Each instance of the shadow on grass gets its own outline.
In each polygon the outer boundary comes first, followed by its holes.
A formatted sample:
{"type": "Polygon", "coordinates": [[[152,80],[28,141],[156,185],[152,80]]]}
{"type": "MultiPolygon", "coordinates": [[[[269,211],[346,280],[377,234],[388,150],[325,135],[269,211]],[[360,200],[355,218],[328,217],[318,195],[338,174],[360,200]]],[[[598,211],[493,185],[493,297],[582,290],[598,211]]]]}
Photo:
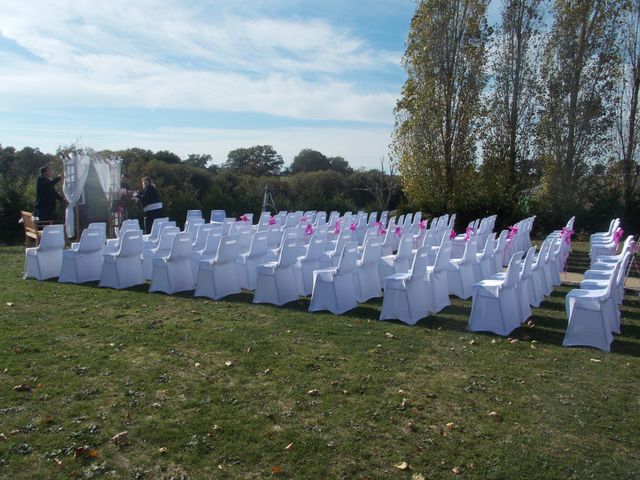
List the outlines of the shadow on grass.
{"type": "MultiPolygon", "coordinates": [[[[539,308],[532,308],[531,326],[523,326],[513,331],[508,337],[525,341],[535,341],[541,344],[561,346],[565,333],[567,324],[564,298],[572,286],[564,284],[555,289],[551,296],[547,297],[539,308]]],[[[612,353],[640,357],[640,299],[634,291],[626,295],[622,308],[622,335],[616,336],[612,345],[612,353]]],[[[422,319],[415,326],[409,326],[398,320],[392,320],[391,323],[412,328],[439,329],[459,333],[468,333],[467,325],[472,303],[452,297],[452,304],[441,311],[422,319]]],[[[379,320],[382,303],[382,298],[376,298],[342,314],[341,317],[358,320],[379,320]]],[[[309,313],[310,297],[304,297],[281,306],[260,304],[262,308],[271,309],[275,313],[282,308],[290,312],[309,313]]],[[[252,304],[254,292],[245,291],[225,297],[219,301],[237,304],[252,304]]],[[[149,282],[122,290],[138,293],[148,293],[149,282]]],[[[90,289],[98,288],[98,282],[89,282],[81,284],[75,284],[73,288],[90,289]]],[[[173,297],[188,300],[194,299],[192,290],[172,295],[173,297]]],[[[473,332],[488,337],[496,337],[490,332],[473,332]]],[[[104,288],[105,291],[118,292],[118,290],[104,288]]],[[[198,299],[216,301],[205,297],[197,297],[198,299]]],[[[163,292],[152,292],[159,295],[166,296],[163,292]]],[[[46,282],[58,283],[54,278],[46,282]]]]}

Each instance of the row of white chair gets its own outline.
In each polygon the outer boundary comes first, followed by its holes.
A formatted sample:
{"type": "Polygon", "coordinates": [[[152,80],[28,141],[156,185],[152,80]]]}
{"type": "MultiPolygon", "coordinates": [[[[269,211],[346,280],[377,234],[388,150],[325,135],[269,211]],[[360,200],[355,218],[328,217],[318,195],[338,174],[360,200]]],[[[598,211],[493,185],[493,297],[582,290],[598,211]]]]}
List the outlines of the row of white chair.
{"type": "MultiPolygon", "coordinates": [[[[618,254],[600,255],[592,259],[590,269],[585,272],[584,280],[580,283],[580,288],[571,290],[567,295],[565,302],[568,324],[563,342],[563,346],[590,346],[609,352],[615,334],[619,334],[621,330],[620,317],[620,309],[624,296],[624,284],[630,270],[637,247],[634,237],[629,234],[618,254]]],[[[591,253],[596,255],[600,252],[612,252],[609,247],[611,236],[620,227],[616,218],[610,225],[609,232],[603,232],[601,237],[591,237],[591,253]],[[605,240],[599,245],[598,238],[605,240]]]]}

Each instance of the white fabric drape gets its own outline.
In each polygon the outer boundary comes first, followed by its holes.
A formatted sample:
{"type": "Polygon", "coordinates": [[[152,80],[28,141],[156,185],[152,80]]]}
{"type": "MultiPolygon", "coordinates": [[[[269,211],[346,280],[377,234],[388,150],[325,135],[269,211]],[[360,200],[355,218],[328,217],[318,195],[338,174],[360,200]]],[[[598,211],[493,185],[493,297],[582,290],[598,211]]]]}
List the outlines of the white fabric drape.
{"type": "Polygon", "coordinates": [[[68,237],[73,237],[75,232],[75,217],[74,210],[81,196],[90,170],[91,158],[89,154],[83,151],[71,152],[68,156],[63,158],[65,175],[63,187],[63,193],[68,203],[65,212],[65,229],[68,237]]]}

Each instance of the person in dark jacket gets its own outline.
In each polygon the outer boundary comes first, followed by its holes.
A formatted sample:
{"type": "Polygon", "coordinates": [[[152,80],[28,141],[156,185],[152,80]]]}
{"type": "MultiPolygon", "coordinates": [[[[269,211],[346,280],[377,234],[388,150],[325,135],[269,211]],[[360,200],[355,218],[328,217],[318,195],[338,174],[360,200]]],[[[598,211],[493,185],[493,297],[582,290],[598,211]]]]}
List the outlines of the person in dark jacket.
{"type": "Polygon", "coordinates": [[[53,173],[50,167],[46,166],[40,169],[40,176],[37,180],[36,188],[35,215],[40,221],[53,220],[55,215],[56,204],[56,200],[63,201],[65,200],[56,190],[54,186],[64,178],[63,174],[52,179],[53,173]]]}
{"type": "Polygon", "coordinates": [[[150,177],[142,177],[142,191],[136,192],[134,195],[142,204],[144,212],[144,229],[146,234],[150,233],[153,223],[156,218],[160,218],[164,216],[163,206],[157,190],[150,177]]]}

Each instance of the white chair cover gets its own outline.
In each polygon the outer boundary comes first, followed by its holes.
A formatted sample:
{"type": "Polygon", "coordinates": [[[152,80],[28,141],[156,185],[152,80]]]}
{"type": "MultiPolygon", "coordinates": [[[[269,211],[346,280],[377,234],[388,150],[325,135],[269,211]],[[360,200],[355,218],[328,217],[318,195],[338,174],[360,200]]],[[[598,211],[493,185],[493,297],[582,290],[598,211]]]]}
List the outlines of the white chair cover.
{"type": "Polygon", "coordinates": [[[181,232],[173,237],[172,245],[168,256],[164,257],[157,256],[153,258],[153,268],[150,288],[148,292],[160,291],[169,294],[192,290],[194,289],[194,284],[191,265],[191,257],[193,245],[193,237],[191,233],[187,232],[181,232]]]}
{"type": "Polygon", "coordinates": [[[426,280],[429,251],[429,247],[422,247],[417,250],[410,272],[395,274],[385,278],[384,285],[385,290],[380,320],[393,319],[398,319],[407,324],[412,325],[428,315],[432,308],[429,304],[429,299],[426,280]]]}
{"type": "Polygon", "coordinates": [[[357,247],[357,242],[348,242],[344,247],[337,267],[333,268],[317,270],[314,273],[314,279],[312,295],[309,310],[310,312],[322,310],[327,310],[336,315],[340,314],[357,307],[357,302],[356,283],[354,273],[357,263],[358,258],[357,247]]]}
{"type": "Polygon", "coordinates": [[[232,294],[241,293],[241,288],[237,269],[235,261],[238,255],[238,238],[235,236],[224,237],[220,240],[216,256],[210,260],[203,260],[198,263],[198,272],[194,296],[199,297],[203,296],[217,300],[232,294]]]}
{"type": "Polygon", "coordinates": [[[65,242],[63,225],[46,225],[42,231],[39,246],[25,249],[25,262],[23,278],[28,278],[32,277],[38,280],[43,280],[60,276],[63,258],[63,251],[65,242]]]}
{"type": "Polygon", "coordinates": [[[77,249],[68,249],[63,251],[63,259],[60,274],[58,281],[64,283],[82,283],[92,281],[98,281],[100,278],[103,259],[102,252],[106,239],[101,230],[96,229],[92,230],[86,228],[82,233],[80,241],[77,249]]]}
{"type": "Polygon", "coordinates": [[[142,230],[128,230],[123,233],[116,251],[112,252],[105,252],[103,255],[103,265],[100,277],[99,286],[117,289],[122,289],[145,283],[145,279],[142,265],[143,235],[142,230]]]}

